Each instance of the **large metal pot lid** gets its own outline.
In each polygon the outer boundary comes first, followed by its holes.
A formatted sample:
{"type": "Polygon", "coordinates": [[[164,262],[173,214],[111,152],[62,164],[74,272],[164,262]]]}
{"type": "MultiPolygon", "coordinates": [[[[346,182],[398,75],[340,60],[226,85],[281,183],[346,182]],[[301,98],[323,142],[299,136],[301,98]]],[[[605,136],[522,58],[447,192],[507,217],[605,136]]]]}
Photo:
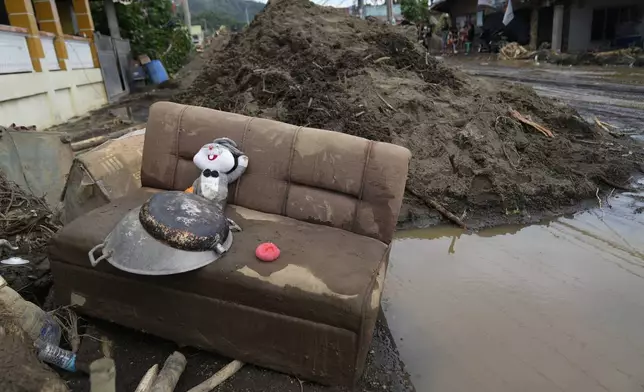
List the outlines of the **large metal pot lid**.
{"type": "Polygon", "coordinates": [[[190,193],[171,191],[154,194],[141,208],[139,218],[144,229],[153,237],[168,244],[177,249],[191,251],[202,251],[215,249],[217,244],[224,242],[229,231],[227,221],[219,206],[200,196],[190,193]]]}
{"type": "MultiPolygon", "coordinates": [[[[144,229],[139,220],[140,208],[136,208],[129,212],[110,233],[102,244],[98,245],[89,252],[90,263],[94,266],[102,260],[105,260],[120,270],[141,275],[168,275],[186,272],[203,267],[217,260],[222,254],[211,250],[205,251],[189,251],[172,248],[165,243],[154,238],[144,229]]],[[[232,246],[233,236],[230,232],[222,244],[221,248],[226,251],[232,246]]]]}

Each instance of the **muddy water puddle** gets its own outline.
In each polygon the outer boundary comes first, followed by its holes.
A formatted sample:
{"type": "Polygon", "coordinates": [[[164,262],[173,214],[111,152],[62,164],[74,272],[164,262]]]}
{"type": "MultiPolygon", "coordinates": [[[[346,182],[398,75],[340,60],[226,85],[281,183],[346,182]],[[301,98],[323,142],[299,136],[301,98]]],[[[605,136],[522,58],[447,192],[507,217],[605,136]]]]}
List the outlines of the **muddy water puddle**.
{"type": "Polygon", "coordinates": [[[403,360],[419,392],[467,391],[642,391],[644,387],[644,214],[633,212],[644,206],[642,195],[623,194],[602,203],[602,208],[528,227],[500,227],[470,235],[452,227],[400,232],[394,245],[383,306],[403,360]]]}

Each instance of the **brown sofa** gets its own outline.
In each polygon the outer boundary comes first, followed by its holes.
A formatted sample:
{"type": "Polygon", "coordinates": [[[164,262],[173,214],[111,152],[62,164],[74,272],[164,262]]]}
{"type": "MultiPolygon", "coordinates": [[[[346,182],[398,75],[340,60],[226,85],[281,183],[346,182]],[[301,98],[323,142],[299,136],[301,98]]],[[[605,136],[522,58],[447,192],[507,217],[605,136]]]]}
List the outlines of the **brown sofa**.
{"type": "Polygon", "coordinates": [[[339,133],[309,128],[201,108],[163,102],[152,105],[146,132],[141,173],[143,188],[80,217],[63,228],[52,241],[50,256],[58,302],[76,305],[80,312],[233,358],[326,384],[352,384],[360,377],[378,313],[390,246],[403,196],[410,155],[408,149],[339,133]],[[101,242],[127,211],[140,205],[155,191],[187,189],[199,173],[190,159],[199,148],[216,137],[232,137],[249,157],[249,167],[237,184],[232,185],[227,213],[244,231],[235,234],[232,250],[222,258],[199,270],[172,276],[139,276],[120,271],[105,262],[92,269],[87,254],[91,248],[101,242]],[[264,241],[274,242],[282,249],[281,257],[273,263],[260,263],[254,256],[255,246],[264,241]]]}

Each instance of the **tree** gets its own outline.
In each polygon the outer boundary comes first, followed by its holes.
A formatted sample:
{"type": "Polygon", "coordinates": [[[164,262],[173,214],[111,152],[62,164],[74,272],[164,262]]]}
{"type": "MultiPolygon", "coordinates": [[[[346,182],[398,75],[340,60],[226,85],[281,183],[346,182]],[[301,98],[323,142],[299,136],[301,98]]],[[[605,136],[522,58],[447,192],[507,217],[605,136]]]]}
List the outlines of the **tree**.
{"type": "Polygon", "coordinates": [[[428,0],[400,0],[401,8],[401,12],[404,18],[409,21],[415,23],[426,23],[429,19],[429,7],[428,0]]]}
{"type": "MultiPolygon", "coordinates": [[[[116,11],[122,37],[130,40],[130,45],[134,56],[145,54],[151,58],[161,60],[168,73],[174,73],[186,63],[192,48],[192,43],[188,31],[174,15],[172,9],[172,4],[170,0],[150,0],[143,2],[139,0],[128,5],[116,4],[116,11]]],[[[96,30],[109,36],[109,30],[103,6],[103,0],[89,1],[96,30]]]]}

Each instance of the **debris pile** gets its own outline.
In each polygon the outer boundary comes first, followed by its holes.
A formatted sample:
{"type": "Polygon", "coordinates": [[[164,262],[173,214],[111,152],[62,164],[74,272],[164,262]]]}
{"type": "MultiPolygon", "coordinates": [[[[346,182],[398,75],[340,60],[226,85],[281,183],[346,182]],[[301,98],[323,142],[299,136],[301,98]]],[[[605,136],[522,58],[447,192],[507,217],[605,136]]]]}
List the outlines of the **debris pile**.
{"type": "Polygon", "coordinates": [[[43,198],[36,197],[20,188],[17,184],[7,179],[6,175],[0,170],[0,260],[5,260],[12,256],[21,256],[29,260],[29,264],[19,266],[0,264],[0,273],[10,285],[29,300],[46,295],[51,285],[51,277],[46,256],[46,248],[51,237],[62,227],[57,216],[49,207],[43,198]]]}
{"type": "MultiPolygon", "coordinates": [[[[306,0],[272,0],[245,31],[234,36],[222,50],[210,53],[203,70],[189,89],[174,98],[179,102],[287,122],[298,125],[327,129],[406,146],[413,153],[408,182],[407,203],[413,207],[423,205],[444,207],[445,211],[475,227],[511,221],[530,221],[545,215],[561,212],[585,199],[594,198],[597,189],[607,177],[623,184],[636,167],[636,156],[623,157],[625,140],[620,140],[585,122],[567,106],[536,95],[532,89],[518,85],[498,84],[470,77],[419,51],[399,27],[354,18],[339,10],[315,5],[306,0]],[[553,137],[547,136],[542,130],[552,131],[553,137]]],[[[414,218],[403,211],[404,218],[414,218]]]]}
{"type": "Polygon", "coordinates": [[[535,51],[530,51],[524,47],[515,42],[511,42],[501,48],[498,57],[502,60],[532,59],[539,52],[535,51]]]}

